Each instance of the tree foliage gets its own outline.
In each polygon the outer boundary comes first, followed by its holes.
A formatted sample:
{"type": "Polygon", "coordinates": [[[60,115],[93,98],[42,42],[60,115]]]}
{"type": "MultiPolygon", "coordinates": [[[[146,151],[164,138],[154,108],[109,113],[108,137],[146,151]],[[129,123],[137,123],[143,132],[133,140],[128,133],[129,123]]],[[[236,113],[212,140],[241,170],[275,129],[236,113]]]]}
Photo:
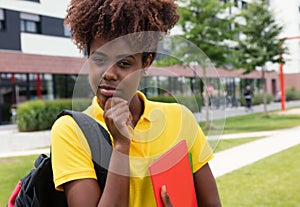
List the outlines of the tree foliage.
{"type": "Polygon", "coordinates": [[[243,11],[241,15],[245,21],[241,27],[241,31],[244,36],[245,37],[238,40],[237,53],[237,66],[241,67],[246,69],[245,73],[248,73],[254,70],[258,67],[260,67],[262,72],[263,94],[264,112],[266,117],[268,117],[267,106],[266,87],[265,78],[266,62],[279,63],[283,62],[282,56],[280,54],[286,53],[287,48],[283,46],[284,40],[279,38],[280,34],[282,33],[283,27],[278,24],[269,9],[268,4],[266,0],[262,0],[260,1],[254,1],[248,5],[248,9],[243,11]]]}
{"type": "Polygon", "coordinates": [[[233,40],[235,35],[236,31],[232,29],[232,25],[234,21],[235,16],[231,15],[229,11],[231,4],[229,3],[224,3],[217,0],[189,0],[187,1],[181,0],[185,6],[180,7],[180,12],[181,18],[179,23],[184,33],[183,37],[192,42],[200,48],[212,61],[216,66],[224,66],[228,64],[229,60],[228,58],[231,54],[230,47],[228,47],[228,41],[233,40]]]}
{"type": "MultiPolygon", "coordinates": [[[[181,17],[179,23],[183,33],[182,37],[189,42],[193,43],[193,45],[189,44],[188,45],[182,44],[174,44],[175,48],[171,51],[178,53],[176,55],[182,58],[183,63],[186,64],[196,66],[201,66],[203,72],[202,75],[204,85],[207,87],[208,83],[206,72],[207,69],[212,66],[221,66],[225,67],[229,63],[229,58],[231,55],[231,50],[227,42],[234,39],[235,32],[231,27],[235,18],[229,13],[231,4],[221,2],[218,0],[179,0],[182,4],[179,11],[181,17]]],[[[209,111],[209,102],[208,91],[204,89],[204,100],[206,111],[206,129],[210,128],[209,111]]]]}
{"type": "Polygon", "coordinates": [[[236,67],[242,67],[248,70],[245,72],[250,72],[258,67],[264,67],[267,62],[278,63],[284,62],[280,55],[281,54],[285,53],[287,49],[283,45],[284,40],[279,38],[279,36],[284,28],[278,24],[269,9],[266,1],[255,1],[248,5],[248,9],[243,11],[241,14],[245,21],[243,25],[241,25],[240,29],[245,38],[238,39],[238,45],[236,48],[237,52],[237,56],[236,67]]]}

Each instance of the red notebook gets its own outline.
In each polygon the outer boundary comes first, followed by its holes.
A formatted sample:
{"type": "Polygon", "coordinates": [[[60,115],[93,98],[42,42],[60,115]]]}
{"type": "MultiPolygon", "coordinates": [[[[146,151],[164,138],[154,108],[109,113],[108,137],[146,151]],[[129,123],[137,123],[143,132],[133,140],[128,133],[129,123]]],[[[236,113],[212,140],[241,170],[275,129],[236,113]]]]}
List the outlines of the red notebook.
{"type": "Polygon", "coordinates": [[[153,188],[156,200],[157,207],[163,207],[162,200],[160,195],[162,186],[165,185],[171,201],[174,207],[198,207],[197,202],[193,179],[192,169],[190,163],[187,145],[185,140],[182,140],[159,158],[149,165],[149,169],[153,188]]]}

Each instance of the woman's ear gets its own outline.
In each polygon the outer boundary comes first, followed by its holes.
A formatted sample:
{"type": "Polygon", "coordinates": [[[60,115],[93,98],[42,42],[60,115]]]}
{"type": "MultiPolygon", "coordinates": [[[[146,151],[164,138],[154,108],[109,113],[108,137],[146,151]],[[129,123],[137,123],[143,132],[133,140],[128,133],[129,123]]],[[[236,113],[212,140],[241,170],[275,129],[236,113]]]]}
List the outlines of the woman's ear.
{"type": "Polygon", "coordinates": [[[150,67],[154,59],[153,55],[152,55],[150,52],[147,56],[146,60],[144,61],[143,68],[146,69],[150,67]]]}

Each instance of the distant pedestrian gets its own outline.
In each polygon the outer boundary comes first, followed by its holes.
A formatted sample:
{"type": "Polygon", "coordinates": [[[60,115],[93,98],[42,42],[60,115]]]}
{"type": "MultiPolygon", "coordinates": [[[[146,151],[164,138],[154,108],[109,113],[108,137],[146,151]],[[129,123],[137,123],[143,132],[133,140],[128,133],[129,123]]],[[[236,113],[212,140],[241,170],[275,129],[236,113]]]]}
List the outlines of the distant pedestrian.
{"type": "Polygon", "coordinates": [[[250,85],[247,85],[245,90],[244,92],[244,96],[246,103],[246,110],[249,111],[247,110],[252,110],[252,98],[253,92],[250,85]]]}

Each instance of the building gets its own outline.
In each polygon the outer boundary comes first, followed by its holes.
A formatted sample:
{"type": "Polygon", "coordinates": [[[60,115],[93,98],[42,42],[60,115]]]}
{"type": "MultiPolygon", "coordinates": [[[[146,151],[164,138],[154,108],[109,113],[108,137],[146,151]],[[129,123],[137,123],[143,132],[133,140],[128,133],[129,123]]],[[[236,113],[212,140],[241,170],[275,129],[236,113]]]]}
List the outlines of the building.
{"type": "MultiPolygon", "coordinates": [[[[268,0],[270,10],[273,14],[275,19],[279,25],[283,26],[283,31],[279,38],[286,38],[285,45],[288,49],[288,54],[282,54],[285,60],[285,64],[283,66],[283,72],[285,81],[285,88],[293,87],[297,90],[300,91],[300,36],[300,0],[291,0],[287,1],[277,0],[268,0]]],[[[243,9],[247,9],[247,4],[248,4],[255,0],[222,0],[225,1],[230,1],[235,2],[231,12],[238,12],[243,9]]],[[[267,69],[277,71],[279,72],[280,66],[279,64],[267,64],[267,69]]]]}
{"type": "MultiPolygon", "coordinates": [[[[268,2],[270,11],[273,13],[275,19],[279,25],[283,26],[283,31],[279,38],[286,38],[285,45],[288,49],[288,54],[282,54],[285,60],[285,64],[283,65],[284,85],[285,89],[293,87],[300,92],[300,28],[300,0],[291,0],[287,1],[277,0],[267,0],[268,2]]],[[[234,5],[230,8],[229,13],[236,14],[247,8],[248,4],[254,1],[262,1],[260,0],[219,0],[222,2],[232,2],[234,5]]],[[[266,65],[268,71],[275,71],[280,72],[280,64],[272,64],[270,63],[266,65]]],[[[242,35],[239,37],[242,38],[242,35]]],[[[242,23],[243,21],[239,22],[242,23]]]]}
{"type": "MultiPolygon", "coordinates": [[[[300,0],[291,0],[287,1],[275,0],[269,0],[271,10],[272,10],[276,19],[278,23],[284,27],[284,30],[280,37],[286,39],[286,43],[285,43],[289,50],[289,54],[284,54],[283,58],[284,57],[286,62],[283,66],[283,70],[285,82],[285,88],[289,88],[292,87],[299,91],[300,91],[300,0]]],[[[278,68],[280,66],[276,65],[272,67],[278,68]]]]}
{"type": "MultiPolygon", "coordinates": [[[[70,35],[69,28],[63,24],[66,13],[65,13],[69,0],[1,0],[0,3],[0,114],[0,124],[4,124],[10,122],[11,110],[12,107],[27,100],[38,99],[45,99],[68,98],[73,97],[73,89],[75,85],[79,74],[83,73],[82,68],[87,58],[76,48],[70,39],[70,35]]],[[[220,69],[216,69],[217,73],[221,74],[216,77],[211,76],[209,80],[210,88],[214,87],[215,93],[225,87],[226,92],[233,96],[238,96],[242,89],[244,83],[252,83],[259,92],[260,85],[259,74],[254,73],[245,76],[240,72],[231,72],[220,69]],[[219,79],[223,87],[215,79],[219,79]]],[[[169,76],[176,71],[180,71],[176,76],[177,81],[180,85],[184,82],[184,78],[190,79],[190,86],[196,91],[192,78],[196,79],[185,71],[184,67],[179,68],[175,66],[172,68],[164,68],[167,72],[163,74],[157,73],[149,73],[143,84],[150,78],[152,82],[156,80],[156,87],[159,80],[164,78],[158,76],[169,76]]],[[[269,86],[267,91],[274,94],[279,87],[278,74],[270,72],[267,81],[269,86]]],[[[82,94],[86,93],[84,89],[90,87],[85,85],[79,87],[82,94]]],[[[245,6],[245,1],[241,1],[238,5],[245,6]]],[[[203,90],[203,85],[197,90],[203,90]]]]}
{"type": "Polygon", "coordinates": [[[286,45],[289,49],[289,54],[285,54],[284,57],[286,59],[285,68],[285,73],[300,73],[300,0],[281,1],[283,0],[269,0],[271,11],[273,12],[274,16],[278,23],[284,27],[282,35],[281,33],[281,38],[286,38],[286,45]]]}
{"type": "Polygon", "coordinates": [[[70,97],[71,91],[68,86],[74,77],[66,74],[76,74],[80,70],[79,65],[83,62],[82,55],[74,45],[70,39],[70,33],[68,27],[65,27],[63,23],[68,1],[58,0],[2,0],[0,3],[0,52],[1,56],[0,63],[0,101],[1,107],[0,116],[0,120],[9,121],[9,112],[11,105],[19,103],[25,100],[40,98],[52,99],[62,97],[70,97]],[[67,89],[62,92],[61,87],[67,89]]]}

